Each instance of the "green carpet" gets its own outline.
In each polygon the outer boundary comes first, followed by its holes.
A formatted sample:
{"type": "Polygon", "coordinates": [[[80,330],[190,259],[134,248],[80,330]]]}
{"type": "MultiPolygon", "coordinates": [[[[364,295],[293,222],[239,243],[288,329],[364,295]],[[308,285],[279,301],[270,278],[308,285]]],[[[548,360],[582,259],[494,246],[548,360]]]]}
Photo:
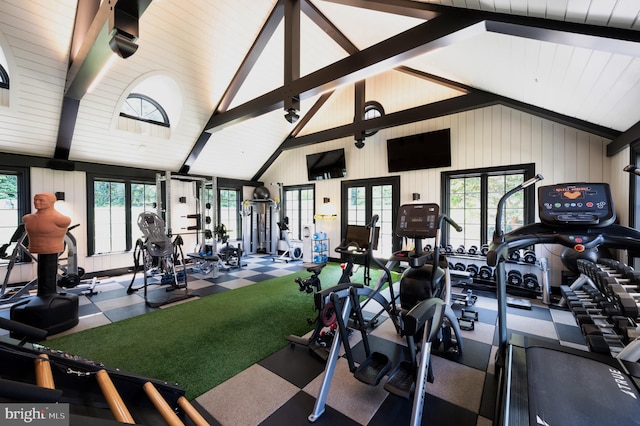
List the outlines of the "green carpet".
{"type": "MultiPolygon", "coordinates": [[[[302,292],[294,281],[295,276],[308,277],[310,273],[303,271],[234,290],[224,292],[121,321],[42,342],[48,347],[94,360],[111,367],[178,384],[186,391],[187,398],[191,400],[287,345],[285,337],[291,334],[302,335],[314,328],[307,323],[307,318],[314,318],[313,295],[302,292]]],[[[338,264],[332,263],[325,267],[320,276],[323,288],[336,284],[341,272],[338,264]]],[[[352,282],[362,282],[363,267],[352,278],[352,282]]],[[[379,277],[379,271],[371,269],[372,283],[379,277]]]]}

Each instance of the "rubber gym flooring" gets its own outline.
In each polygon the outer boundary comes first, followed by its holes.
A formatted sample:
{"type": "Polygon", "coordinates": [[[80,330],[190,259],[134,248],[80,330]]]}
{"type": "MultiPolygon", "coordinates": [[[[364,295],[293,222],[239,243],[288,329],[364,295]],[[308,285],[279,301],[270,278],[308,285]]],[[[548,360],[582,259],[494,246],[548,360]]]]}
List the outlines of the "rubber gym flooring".
{"type": "MultiPolygon", "coordinates": [[[[324,373],[324,363],[302,346],[289,345],[191,401],[213,425],[309,425],[308,417],[312,412],[324,373]]],[[[434,349],[431,359],[435,381],[428,383],[422,425],[488,426],[492,423],[497,384],[493,360],[497,349],[495,297],[489,292],[475,292],[477,302],[468,308],[479,313],[473,330],[463,332],[464,351],[462,355],[453,355],[434,349]]],[[[340,357],[327,398],[325,411],[313,425],[370,425],[409,424],[412,402],[389,394],[383,388],[384,380],[377,386],[368,386],[355,379],[348,369],[346,358],[340,357]]],[[[80,297],[80,323],[65,334],[147,313],[157,309],[146,307],[142,293],[127,294],[126,290],[132,279],[131,275],[98,279],[95,289],[97,294],[80,297]]],[[[508,308],[508,332],[546,338],[564,345],[587,350],[585,342],[570,311],[543,305],[540,301],[532,300],[532,310],[508,308]]],[[[249,285],[304,269],[301,262],[273,262],[270,256],[243,256],[244,267],[220,272],[216,280],[209,275],[191,274],[188,285],[191,294],[203,297],[249,285]]],[[[371,332],[369,339],[372,351],[382,352],[397,363],[403,352],[404,340],[398,337],[391,322],[383,318],[379,326],[371,332]]],[[[353,333],[350,339],[356,362],[364,361],[364,352],[359,333],[353,333]]],[[[0,316],[9,318],[9,310],[0,310],[0,316]]],[[[457,314],[463,306],[454,304],[457,314]]]]}

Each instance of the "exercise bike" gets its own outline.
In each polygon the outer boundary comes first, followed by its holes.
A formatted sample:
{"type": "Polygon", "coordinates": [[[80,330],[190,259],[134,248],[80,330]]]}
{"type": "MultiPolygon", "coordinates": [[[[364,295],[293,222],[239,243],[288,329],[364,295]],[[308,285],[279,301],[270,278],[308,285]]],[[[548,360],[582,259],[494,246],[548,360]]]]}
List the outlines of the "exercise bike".
{"type": "MultiPolygon", "coordinates": [[[[384,385],[386,392],[407,399],[413,398],[411,425],[420,425],[427,383],[434,380],[430,359],[432,343],[449,340],[448,350],[454,345],[458,353],[462,353],[462,341],[457,320],[450,307],[443,299],[447,299],[447,261],[441,258],[438,249],[433,252],[423,252],[421,240],[428,237],[439,239],[441,226],[446,222],[459,231],[460,227],[446,215],[439,214],[438,205],[411,205],[401,206],[396,231],[399,236],[414,239],[415,249],[411,251],[402,251],[394,254],[389,262],[406,262],[410,264],[400,281],[400,309],[396,306],[390,269],[375,257],[368,256],[383,271],[382,275],[389,284],[391,302],[382,296],[378,284],[373,288],[355,283],[343,283],[316,293],[316,306],[322,313],[331,308],[337,324],[335,335],[328,356],[323,378],[313,411],[308,418],[311,422],[315,421],[323,414],[331,382],[342,347],[351,372],[357,380],[376,387],[386,375],[390,376],[384,385]],[[363,316],[362,306],[372,301],[379,303],[388,314],[401,336],[406,337],[408,357],[394,367],[388,356],[371,350],[368,338],[368,325],[363,316]],[[366,359],[356,368],[349,340],[349,331],[347,327],[360,331],[366,359]],[[451,344],[449,328],[454,330],[455,343],[451,344]]],[[[371,241],[375,241],[377,216],[373,216],[370,226],[371,241]]]]}
{"type": "MultiPolygon", "coordinates": [[[[308,339],[299,336],[291,335],[286,338],[293,344],[297,344],[308,347],[311,352],[323,361],[327,360],[329,347],[334,337],[337,326],[337,314],[333,302],[327,301],[329,294],[339,288],[348,289],[352,284],[350,279],[354,272],[354,255],[364,256],[364,262],[366,266],[365,281],[370,281],[369,266],[372,257],[370,248],[376,248],[379,228],[375,226],[378,219],[376,214],[367,226],[348,225],[345,237],[335,251],[347,256],[346,262],[342,265],[342,273],[337,285],[326,289],[322,289],[319,275],[326,264],[324,262],[307,267],[307,271],[313,274],[309,278],[303,279],[299,277],[295,279],[301,292],[314,293],[314,306],[318,313],[314,320],[307,319],[309,324],[315,324],[314,330],[308,339]]],[[[363,320],[358,326],[364,330],[372,328],[382,313],[387,312],[394,319],[399,315],[395,308],[396,297],[392,295],[390,303],[378,293],[384,284],[388,282],[391,293],[393,290],[390,270],[394,266],[386,265],[380,265],[384,270],[374,288],[369,290],[367,298],[363,306],[370,301],[374,300],[381,304],[382,308],[379,313],[368,320],[363,320]]],[[[352,328],[345,331],[352,334],[352,328]]]]}

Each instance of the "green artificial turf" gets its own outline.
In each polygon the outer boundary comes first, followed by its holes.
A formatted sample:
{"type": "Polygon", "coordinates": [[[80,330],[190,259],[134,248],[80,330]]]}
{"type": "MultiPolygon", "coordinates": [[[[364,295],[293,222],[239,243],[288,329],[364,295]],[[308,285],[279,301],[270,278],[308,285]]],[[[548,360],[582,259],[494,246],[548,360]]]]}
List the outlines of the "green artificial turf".
{"type": "MultiPolygon", "coordinates": [[[[294,281],[295,277],[308,277],[310,273],[303,271],[234,290],[224,292],[121,321],[42,342],[48,347],[93,360],[110,367],[177,384],[185,390],[187,398],[191,400],[287,345],[286,335],[304,335],[314,327],[307,323],[307,318],[315,318],[312,294],[301,292],[294,281]]],[[[338,264],[330,263],[323,270],[320,276],[323,289],[336,284],[341,272],[338,264]]],[[[352,282],[362,282],[363,267],[352,278],[352,282]]],[[[379,275],[379,271],[371,269],[372,285],[379,275]]]]}

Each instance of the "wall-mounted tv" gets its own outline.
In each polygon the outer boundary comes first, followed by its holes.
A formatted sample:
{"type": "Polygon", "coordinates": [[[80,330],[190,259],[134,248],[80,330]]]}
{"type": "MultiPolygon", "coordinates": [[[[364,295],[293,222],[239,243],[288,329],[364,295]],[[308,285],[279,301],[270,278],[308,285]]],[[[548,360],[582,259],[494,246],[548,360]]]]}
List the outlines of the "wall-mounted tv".
{"type": "Polygon", "coordinates": [[[388,172],[397,172],[426,169],[451,166],[451,147],[450,128],[441,130],[397,138],[387,140],[388,172]]]}
{"type": "Polygon", "coordinates": [[[309,181],[346,177],[346,164],[344,148],[334,150],[325,152],[310,154],[306,156],[308,177],[309,181]]]}

